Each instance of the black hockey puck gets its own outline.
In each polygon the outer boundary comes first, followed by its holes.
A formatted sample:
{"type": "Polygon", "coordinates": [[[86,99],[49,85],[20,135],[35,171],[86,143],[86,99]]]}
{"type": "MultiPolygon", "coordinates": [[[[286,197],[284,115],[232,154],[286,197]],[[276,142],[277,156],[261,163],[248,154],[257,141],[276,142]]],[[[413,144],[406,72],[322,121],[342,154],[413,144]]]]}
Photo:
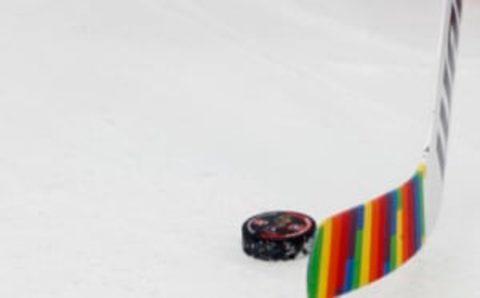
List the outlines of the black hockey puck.
{"type": "Polygon", "coordinates": [[[258,259],[267,260],[289,260],[294,259],[298,256],[308,254],[311,250],[312,241],[316,228],[315,221],[310,217],[302,213],[286,211],[276,211],[274,212],[268,212],[253,216],[244,223],[242,228],[243,244],[243,249],[246,254],[258,259]]]}

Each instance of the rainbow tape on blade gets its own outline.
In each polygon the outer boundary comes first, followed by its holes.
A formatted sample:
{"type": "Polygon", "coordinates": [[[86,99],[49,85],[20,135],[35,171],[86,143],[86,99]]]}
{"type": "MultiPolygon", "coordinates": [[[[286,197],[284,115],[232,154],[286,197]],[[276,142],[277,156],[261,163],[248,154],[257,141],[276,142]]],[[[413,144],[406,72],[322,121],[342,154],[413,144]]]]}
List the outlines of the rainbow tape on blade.
{"type": "Polygon", "coordinates": [[[319,227],[310,260],[308,276],[308,286],[309,298],[330,298],[346,293],[375,281],[386,275],[408,261],[422,246],[425,236],[424,207],[424,180],[426,172],[426,166],[422,164],[418,169],[414,176],[400,187],[384,195],[365,204],[334,216],[327,220],[319,227]]]}

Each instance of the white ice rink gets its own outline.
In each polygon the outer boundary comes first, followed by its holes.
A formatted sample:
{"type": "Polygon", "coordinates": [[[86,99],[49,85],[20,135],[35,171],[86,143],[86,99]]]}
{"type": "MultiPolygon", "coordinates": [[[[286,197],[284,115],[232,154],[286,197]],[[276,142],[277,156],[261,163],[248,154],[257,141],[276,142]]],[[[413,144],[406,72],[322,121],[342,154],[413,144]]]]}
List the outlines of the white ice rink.
{"type": "MultiPolygon", "coordinates": [[[[427,139],[436,88],[439,41],[443,1],[431,0],[255,0],[0,0],[0,298],[301,298],[306,297],[306,259],[285,263],[263,263],[246,257],[241,251],[240,230],[243,220],[257,212],[275,209],[291,209],[307,212],[319,220],[342,209],[361,203],[398,185],[413,174],[427,139]]],[[[400,298],[480,297],[480,153],[480,1],[466,0],[454,101],[453,127],[444,205],[437,229],[417,258],[374,286],[354,292],[350,297],[400,298]]]]}

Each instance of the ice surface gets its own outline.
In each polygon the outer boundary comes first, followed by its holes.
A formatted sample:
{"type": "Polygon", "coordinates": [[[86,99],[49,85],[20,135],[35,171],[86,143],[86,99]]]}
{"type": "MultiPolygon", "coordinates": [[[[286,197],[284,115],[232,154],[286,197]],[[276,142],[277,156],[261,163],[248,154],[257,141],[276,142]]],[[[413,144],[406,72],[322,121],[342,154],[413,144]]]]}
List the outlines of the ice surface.
{"type": "MultiPolygon", "coordinates": [[[[19,1],[0,1],[0,246],[0,297],[116,297],[195,297],[264,298],[305,297],[306,259],[290,263],[262,263],[243,256],[240,247],[240,226],[245,218],[256,212],[273,209],[293,209],[306,212],[319,219],[393,188],[414,172],[427,136],[436,80],[437,49],[442,5],[436,1],[338,0],[334,1],[292,0],[153,0],[19,1]]],[[[475,173],[480,165],[477,110],[478,80],[480,73],[480,6],[473,1],[466,4],[462,39],[445,207],[436,233],[417,259],[383,282],[350,295],[361,297],[480,297],[479,270],[473,264],[480,262],[479,232],[475,232],[478,185],[475,173]]]]}

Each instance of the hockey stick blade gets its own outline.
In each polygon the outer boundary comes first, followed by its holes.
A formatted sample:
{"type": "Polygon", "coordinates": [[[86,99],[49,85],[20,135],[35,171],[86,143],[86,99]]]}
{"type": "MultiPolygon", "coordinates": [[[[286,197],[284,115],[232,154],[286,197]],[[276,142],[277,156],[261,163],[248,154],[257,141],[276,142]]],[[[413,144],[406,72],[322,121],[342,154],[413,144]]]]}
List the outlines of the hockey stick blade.
{"type": "Polygon", "coordinates": [[[453,85],[459,36],[459,27],[462,11],[462,0],[448,0],[441,44],[439,75],[432,130],[424,153],[423,160],[412,178],[398,188],[357,207],[340,213],[325,220],[318,228],[308,267],[308,298],[329,298],[341,295],[376,281],[385,276],[411,259],[422,246],[426,237],[432,230],[436,220],[441,202],[446,161],[453,85]]]}

